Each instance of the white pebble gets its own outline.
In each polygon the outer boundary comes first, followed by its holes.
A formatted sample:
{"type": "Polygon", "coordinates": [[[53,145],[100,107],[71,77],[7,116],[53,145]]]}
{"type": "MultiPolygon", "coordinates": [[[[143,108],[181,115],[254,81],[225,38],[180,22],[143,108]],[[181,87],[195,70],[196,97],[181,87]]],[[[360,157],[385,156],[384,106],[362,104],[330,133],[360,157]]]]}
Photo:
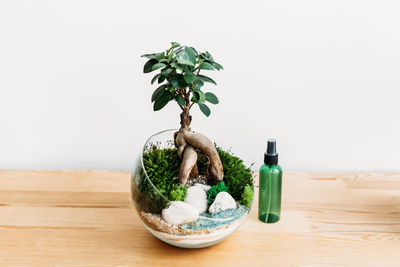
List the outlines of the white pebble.
{"type": "Polygon", "coordinates": [[[192,186],[187,189],[187,195],[184,201],[186,203],[192,206],[197,209],[199,213],[203,213],[203,212],[207,211],[208,205],[207,195],[206,194],[204,190],[199,186],[192,186]]]}
{"type": "Polygon", "coordinates": [[[207,193],[210,188],[211,190],[211,186],[203,184],[197,183],[196,183],[192,186],[196,186],[200,187],[207,193]]]}
{"type": "Polygon", "coordinates": [[[199,213],[197,209],[186,203],[181,201],[172,201],[169,207],[165,209],[162,210],[162,218],[168,223],[175,225],[179,225],[192,222],[197,220],[199,216],[199,213]]]}
{"type": "Polygon", "coordinates": [[[209,208],[209,212],[212,213],[213,213],[229,209],[233,209],[236,208],[236,203],[232,196],[229,193],[225,192],[219,192],[216,197],[214,201],[209,208]]]}

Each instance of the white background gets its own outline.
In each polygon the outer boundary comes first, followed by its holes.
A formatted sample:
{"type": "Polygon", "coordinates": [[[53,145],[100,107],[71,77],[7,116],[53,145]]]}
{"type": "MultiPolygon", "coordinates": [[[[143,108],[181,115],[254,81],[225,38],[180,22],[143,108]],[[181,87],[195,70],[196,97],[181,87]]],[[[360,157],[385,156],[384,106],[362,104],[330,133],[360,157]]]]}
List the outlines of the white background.
{"type": "Polygon", "coordinates": [[[179,127],[179,108],[172,102],[162,111],[153,113],[150,97],[155,87],[150,85],[151,76],[141,73],[145,61],[140,54],[162,51],[173,41],[210,51],[225,68],[222,72],[208,73],[220,84],[216,87],[208,84],[205,88],[215,93],[220,99],[220,104],[212,107],[212,114],[208,119],[195,108],[192,129],[206,134],[233,150],[248,163],[255,162],[254,170],[261,164],[267,138],[277,138],[281,164],[284,170],[299,171],[400,171],[400,1],[352,1],[347,0],[325,1],[143,1],[0,1],[0,169],[130,169],[137,153],[148,136],[160,130],[179,127]]]}

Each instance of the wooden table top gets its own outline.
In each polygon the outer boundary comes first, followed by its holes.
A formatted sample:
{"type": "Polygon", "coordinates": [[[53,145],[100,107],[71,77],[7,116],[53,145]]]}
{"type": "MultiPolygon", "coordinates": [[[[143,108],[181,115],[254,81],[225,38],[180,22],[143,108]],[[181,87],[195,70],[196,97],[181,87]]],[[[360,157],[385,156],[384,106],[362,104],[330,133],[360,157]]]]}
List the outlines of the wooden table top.
{"type": "Polygon", "coordinates": [[[134,265],[223,266],[377,266],[400,266],[400,174],[349,173],[345,174],[325,173],[284,173],[282,213],[281,221],[275,224],[264,224],[257,220],[257,201],[253,206],[251,213],[239,229],[224,241],[212,247],[194,250],[176,248],[159,241],[145,229],[133,208],[129,194],[130,174],[125,171],[0,171],[0,266],[130,266],[134,265]]]}

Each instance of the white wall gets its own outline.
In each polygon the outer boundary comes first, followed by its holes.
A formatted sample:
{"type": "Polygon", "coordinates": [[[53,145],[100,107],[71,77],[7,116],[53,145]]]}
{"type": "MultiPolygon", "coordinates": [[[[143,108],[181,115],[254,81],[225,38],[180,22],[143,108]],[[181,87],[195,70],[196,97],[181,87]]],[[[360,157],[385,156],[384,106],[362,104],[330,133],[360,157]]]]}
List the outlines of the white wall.
{"type": "Polygon", "coordinates": [[[158,131],[179,126],[177,105],[170,104],[161,112],[153,112],[150,97],[154,88],[150,84],[151,75],[142,74],[143,61],[140,54],[164,50],[172,40],[204,50],[208,49],[225,68],[224,72],[210,73],[219,83],[218,87],[207,86],[219,96],[221,103],[212,107],[212,116],[206,119],[197,109],[193,113],[193,128],[230,147],[248,163],[255,162],[257,167],[261,164],[267,138],[277,138],[281,164],[285,170],[300,171],[400,171],[400,1],[296,1],[116,1],[10,1],[0,1],[0,168],[13,169],[130,169],[134,158],[147,136],[158,131]]]}

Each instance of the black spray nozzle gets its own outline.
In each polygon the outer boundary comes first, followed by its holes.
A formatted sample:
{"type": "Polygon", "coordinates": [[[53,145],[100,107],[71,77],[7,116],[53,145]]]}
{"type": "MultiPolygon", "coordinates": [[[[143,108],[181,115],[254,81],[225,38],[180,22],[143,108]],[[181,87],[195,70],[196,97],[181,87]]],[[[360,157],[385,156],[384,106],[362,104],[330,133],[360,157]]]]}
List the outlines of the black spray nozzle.
{"type": "Polygon", "coordinates": [[[274,155],[278,154],[276,152],[276,140],[274,139],[269,139],[267,145],[267,155],[274,155]]]}
{"type": "Polygon", "coordinates": [[[276,151],[276,140],[274,139],[269,139],[267,145],[267,150],[265,154],[264,155],[264,163],[268,165],[277,165],[278,161],[278,155],[276,151]]]}

